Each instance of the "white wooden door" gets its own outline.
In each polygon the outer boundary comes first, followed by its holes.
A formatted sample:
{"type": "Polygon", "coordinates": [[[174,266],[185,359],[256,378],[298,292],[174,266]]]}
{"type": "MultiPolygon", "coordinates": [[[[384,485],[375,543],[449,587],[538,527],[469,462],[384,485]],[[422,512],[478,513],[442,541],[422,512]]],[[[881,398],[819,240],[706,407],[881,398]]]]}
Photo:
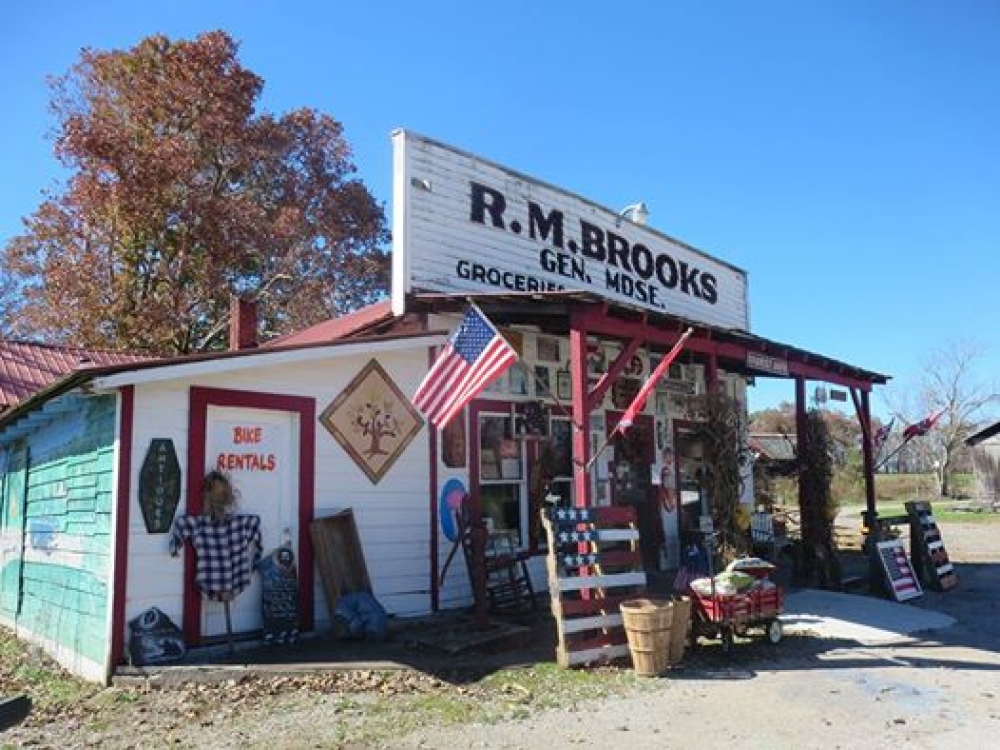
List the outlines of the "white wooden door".
{"type": "MultiPolygon", "coordinates": [[[[298,465],[299,419],[296,413],[255,408],[209,406],[207,414],[206,471],[217,467],[229,475],[238,494],[236,513],[260,517],[264,554],[280,545],[287,530],[298,558],[298,465]]],[[[262,629],[261,586],[258,574],[254,573],[249,587],[242,591],[230,605],[233,633],[242,633],[262,629]]],[[[226,634],[224,605],[205,600],[202,607],[201,636],[217,636],[226,634]]]]}

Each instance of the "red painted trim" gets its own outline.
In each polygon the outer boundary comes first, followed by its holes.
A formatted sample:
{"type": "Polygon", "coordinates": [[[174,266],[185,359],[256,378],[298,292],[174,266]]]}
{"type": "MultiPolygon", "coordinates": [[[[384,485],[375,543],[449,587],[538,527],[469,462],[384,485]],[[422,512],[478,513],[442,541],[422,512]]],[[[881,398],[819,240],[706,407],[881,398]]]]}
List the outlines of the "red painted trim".
{"type": "MultiPolygon", "coordinates": [[[[430,593],[431,612],[438,612],[440,608],[439,555],[440,538],[438,508],[438,431],[434,425],[427,423],[428,437],[429,482],[430,528],[430,562],[429,571],[431,580],[430,593]]],[[[435,358],[435,352],[433,348],[428,348],[428,367],[432,366],[435,358]]],[[[460,419],[465,419],[467,410],[463,408],[455,418],[460,419]]]]}
{"type": "Polygon", "coordinates": [[[637,522],[637,512],[634,506],[602,506],[593,509],[593,518],[599,524],[608,526],[617,524],[620,525],[632,524],[637,522]]]}
{"type": "MultiPolygon", "coordinates": [[[[190,390],[188,455],[187,468],[187,514],[201,513],[201,482],[206,470],[205,453],[207,442],[207,411],[209,406],[252,408],[291,412],[299,414],[299,437],[298,518],[299,522],[298,557],[298,583],[300,603],[300,628],[306,633],[314,628],[313,573],[313,552],[309,530],[315,511],[315,442],[316,407],[314,398],[193,386],[190,390]]],[[[185,545],[183,631],[189,644],[200,644],[201,597],[194,583],[195,557],[190,545],[185,545]]]]}
{"type": "Polygon", "coordinates": [[[116,517],[114,543],[114,578],[112,584],[111,650],[110,665],[112,670],[118,665],[124,663],[125,617],[127,594],[128,556],[132,451],[134,416],[134,386],[125,386],[120,389],[118,472],[116,496],[116,517]]]}
{"type": "Polygon", "coordinates": [[[601,614],[618,610],[622,602],[635,598],[634,593],[611,596],[605,596],[597,595],[590,599],[571,599],[559,601],[559,607],[563,616],[571,616],[601,614]]]}
{"type": "Polygon", "coordinates": [[[571,316],[570,339],[570,362],[572,397],[572,421],[581,428],[572,430],[572,450],[574,465],[574,505],[578,507],[590,507],[592,503],[590,478],[587,465],[590,457],[590,410],[588,393],[587,362],[587,330],[581,321],[583,315],[575,308],[571,316]]]}

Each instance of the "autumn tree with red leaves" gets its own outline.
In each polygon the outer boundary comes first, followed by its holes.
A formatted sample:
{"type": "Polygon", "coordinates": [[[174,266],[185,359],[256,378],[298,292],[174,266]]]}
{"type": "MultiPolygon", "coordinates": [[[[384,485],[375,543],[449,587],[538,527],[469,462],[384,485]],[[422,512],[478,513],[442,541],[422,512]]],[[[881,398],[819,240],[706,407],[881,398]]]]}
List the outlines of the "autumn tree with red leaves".
{"type": "Polygon", "coordinates": [[[239,63],[237,42],[217,30],[184,42],[153,35],[126,51],[85,51],[68,74],[54,81],[52,108],[58,122],[54,150],[71,174],[63,192],[49,196],[25,222],[25,232],[8,243],[0,255],[5,278],[0,285],[0,315],[5,333],[91,347],[143,350],[168,355],[208,350],[224,346],[231,294],[257,299],[264,336],[284,333],[367,304],[385,293],[388,283],[387,231],[383,209],[359,180],[339,122],[311,109],[299,109],[278,117],[254,110],[264,81],[239,63]]]}

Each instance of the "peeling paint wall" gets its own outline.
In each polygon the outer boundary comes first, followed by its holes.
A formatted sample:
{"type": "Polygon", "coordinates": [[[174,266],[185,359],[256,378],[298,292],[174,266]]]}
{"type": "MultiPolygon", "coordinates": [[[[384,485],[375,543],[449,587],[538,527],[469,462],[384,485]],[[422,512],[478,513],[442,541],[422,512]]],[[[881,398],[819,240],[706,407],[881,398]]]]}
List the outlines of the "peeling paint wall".
{"type": "Polygon", "coordinates": [[[114,396],[81,397],[69,396],[59,400],[59,419],[41,424],[21,440],[23,460],[11,460],[4,475],[3,541],[0,577],[0,621],[12,626],[21,637],[40,644],[64,665],[80,674],[102,678],[109,644],[107,629],[112,542],[112,517],[116,400],[114,396]]]}

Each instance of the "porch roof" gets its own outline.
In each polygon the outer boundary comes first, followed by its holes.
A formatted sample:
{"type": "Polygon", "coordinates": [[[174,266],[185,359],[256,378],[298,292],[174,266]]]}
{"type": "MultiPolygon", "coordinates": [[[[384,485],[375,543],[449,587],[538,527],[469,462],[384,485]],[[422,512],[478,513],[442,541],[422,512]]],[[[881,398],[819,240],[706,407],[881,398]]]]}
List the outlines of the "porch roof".
{"type": "Polygon", "coordinates": [[[584,312],[591,324],[600,316],[606,321],[593,333],[623,339],[641,337],[666,349],[675,341],[679,333],[690,326],[695,332],[686,346],[686,350],[705,355],[715,354],[725,365],[725,369],[756,377],[792,378],[800,375],[807,379],[870,390],[871,385],[888,383],[890,376],[853,365],[821,354],[739,330],[721,328],[672,315],[611,304],[606,300],[589,292],[571,291],[460,294],[420,293],[407,298],[407,309],[411,312],[434,312],[459,311],[470,301],[474,301],[494,322],[503,325],[537,325],[541,331],[565,336],[570,330],[574,313],[584,312]],[[787,365],[787,373],[766,372],[747,363],[747,353],[775,359],[787,365]]]}

